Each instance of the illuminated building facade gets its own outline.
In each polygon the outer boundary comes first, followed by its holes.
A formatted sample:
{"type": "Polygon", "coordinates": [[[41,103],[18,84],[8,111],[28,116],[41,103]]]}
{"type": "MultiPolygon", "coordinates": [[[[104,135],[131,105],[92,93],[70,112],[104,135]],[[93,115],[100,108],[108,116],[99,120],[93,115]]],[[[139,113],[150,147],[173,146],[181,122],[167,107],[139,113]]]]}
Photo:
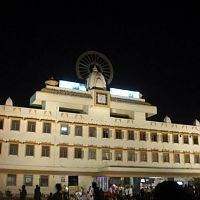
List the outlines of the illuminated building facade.
{"type": "Polygon", "coordinates": [[[64,81],[60,81],[58,85],[54,79],[46,81],[46,87],[34,93],[30,100],[31,108],[19,107],[14,106],[12,101],[9,97],[4,105],[0,105],[0,191],[10,190],[17,194],[21,185],[25,184],[29,194],[33,193],[36,184],[41,185],[41,192],[47,194],[53,191],[56,183],[71,186],[79,185],[87,189],[93,180],[97,181],[100,186],[107,190],[109,183],[134,184],[138,183],[135,177],[195,177],[199,176],[200,170],[200,150],[199,146],[200,136],[200,128],[199,123],[196,119],[194,125],[175,124],[171,122],[170,117],[165,117],[164,122],[150,121],[147,118],[157,114],[157,108],[148,103],[142,98],[140,93],[116,89],[107,90],[103,74],[97,67],[94,66],[87,81],[86,88],[82,85],[64,81]]]}

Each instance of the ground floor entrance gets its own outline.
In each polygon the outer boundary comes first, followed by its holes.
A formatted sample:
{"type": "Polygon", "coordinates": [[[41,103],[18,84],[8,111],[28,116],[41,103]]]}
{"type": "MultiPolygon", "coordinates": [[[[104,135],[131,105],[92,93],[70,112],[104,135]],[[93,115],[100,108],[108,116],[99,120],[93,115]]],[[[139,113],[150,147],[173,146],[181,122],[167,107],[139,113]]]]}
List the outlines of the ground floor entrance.
{"type": "Polygon", "coordinates": [[[40,185],[40,190],[42,194],[47,195],[55,192],[55,184],[59,183],[65,188],[69,189],[69,193],[73,193],[80,190],[82,188],[86,193],[94,180],[96,182],[99,188],[106,192],[110,189],[114,187],[115,189],[120,187],[124,189],[133,186],[134,192],[139,193],[141,189],[149,189],[154,188],[157,184],[166,180],[172,180],[183,186],[188,185],[194,186],[198,182],[200,187],[200,180],[195,172],[195,176],[192,174],[186,173],[176,174],[176,176],[172,176],[175,174],[165,174],[159,173],[160,177],[155,173],[153,177],[151,172],[149,175],[145,170],[145,173],[137,173],[133,170],[128,173],[126,168],[126,173],[122,172],[110,172],[109,170],[101,172],[69,172],[41,171],[26,171],[8,170],[4,172],[0,171],[0,178],[1,182],[0,189],[0,196],[8,191],[12,192],[13,195],[19,196],[19,189],[25,184],[28,196],[29,197],[33,196],[36,185],[40,185]]]}
{"type": "Polygon", "coordinates": [[[136,191],[140,191],[142,189],[155,188],[156,185],[164,181],[168,181],[168,180],[177,182],[180,185],[185,186],[189,185],[193,186],[195,183],[195,181],[196,179],[192,177],[152,177],[148,176],[144,177],[108,177],[100,176],[98,177],[94,177],[94,181],[97,182],[98,186],[104,190],[104,191],[108,191],[110,187],[115,186],[113,187],[118,187],[120,186],[126,188],[124,187],[132,186],[136,191]]]}
{"type": "Polygon", "coordinates": [[[199,178],[189,177],[154,177],[147,176],[143,177],[95,177],[93,181],[97,182],[98,186],[104,190],[109,197],[112,197],[109,199],[137,199],[148,200],[152,200],[154,192],[154,188],[160,183],[164,182],[165,181],[172,181],[183,187],[183,190],[188,192],[196,196],[199,196],[200,183],[200,179],[199,178]]]}

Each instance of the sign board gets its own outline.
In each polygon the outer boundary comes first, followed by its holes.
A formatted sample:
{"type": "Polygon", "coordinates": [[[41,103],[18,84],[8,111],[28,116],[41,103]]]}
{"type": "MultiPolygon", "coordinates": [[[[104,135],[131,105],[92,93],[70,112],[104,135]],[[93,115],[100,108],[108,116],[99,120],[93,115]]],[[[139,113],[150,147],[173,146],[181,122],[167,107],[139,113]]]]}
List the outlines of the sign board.
{"type": "Polygon", "coordinates": [[[113,95],[126,97],[132,99],[136,99],[140,98],[140,93],[136,91],[132,91],[119,89],[115,88],[110,88],[110,94],[113,95]]]}
{"type": "Polygon", "coordinates": [[[74,82],[67,81],[59,80],[59,87],[62,88],[74,90],[77,90],[86,91],[86,87],[85,84],[74,82]]]}

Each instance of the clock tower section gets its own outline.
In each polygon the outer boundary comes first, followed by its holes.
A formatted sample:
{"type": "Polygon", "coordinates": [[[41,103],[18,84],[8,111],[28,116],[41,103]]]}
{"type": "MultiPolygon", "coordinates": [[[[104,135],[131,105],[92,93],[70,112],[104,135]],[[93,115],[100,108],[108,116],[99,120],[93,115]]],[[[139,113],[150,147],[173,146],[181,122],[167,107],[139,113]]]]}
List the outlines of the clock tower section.
{"type": "Polygon", "coordinates": [[[101,53],[100,52],[92,51],[87,51],[79,56],[76,63],[76,68],[77,76],[81,79],[85,80],[86,82],[86,87],[87,91],[90,91],[92,96],[92,103],[90,107],[89,105],[88,111],[89,115],[91,115],[95,117],[109,117],[110,115],[110,92],[106,90],[106,86],[111,83],[113,76],[113,68],[111,63],[107,57],[101,53]]]}
{"type": "Polygon", "coordinates": [[[90,91],[91,91],[92,97],[92,101],[93,101],[92,105],[89,109],[89,115],[96,117],[94,118],[99,117],[101,118],[107,116],[105,117],[109,117],[110,115],[110,92],[106,90],[106,81],[102,73],[98,69],[96,66],[93,66],[92,71],[89,75],[87,79],[87,90],[90,91]]]}
{"type": "Polygon", "coordinates": [[[93,94],[94,106],[101,107],[110,107],[110,95],[109,91],[94,89],[93,90],[93,94]]]}

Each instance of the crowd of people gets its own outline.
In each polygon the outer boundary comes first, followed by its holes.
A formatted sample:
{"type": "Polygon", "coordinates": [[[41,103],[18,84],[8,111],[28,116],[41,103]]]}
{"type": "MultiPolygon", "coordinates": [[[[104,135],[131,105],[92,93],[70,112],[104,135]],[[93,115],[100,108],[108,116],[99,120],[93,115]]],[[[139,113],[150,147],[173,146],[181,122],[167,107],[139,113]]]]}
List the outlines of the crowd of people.
{"type": "Polygon", "coordinates": [[[187,185],[181,186],[177,183],[173,181],[165,181],[161,183],[160,183],[154,188],[151,186],[145,188],[141,188],[139,192],[132,186],[125,186],[125,187],[113,185],[110,186],[109,191],[105,192],[98,188],[96,183],[94,182],[87,192],[87,197],[83,199],[81,198],[76,198],[79,200],[86,200],[84,199],[93,200],[200,200],[200,188],[195,188],[190,185],[187,185]]]}
{"type": "MultiPolygon", "coordinates": [[[[108,191],[104,192],[101,188],[98,187],[96,182],[93,182],[86,192],[84,190],[81,186],[80,191],[77,191],[73,194],[69,194],[69,191],[59,183],[55,184],[56,192],[54,193],[50,192],[50,193],[46,198],[42,194],[39,185],[35,186],[33,199],[36,200],[92,200],[200,200],[200,188],[195,190],[191,185],[186,185],[183,187],[172,181],[166,181],[159,183],[154,189],[153,187],[141,188],[139,192],[132,186],[127,186],[123,187],[121,186],[111,185],[108,191]]],[[[20,190],[19,188],[20,196],[20,200],[27,200],[27,192],[24,184],[20,190]]]]}
{"type": "Polygon", "coordinates": [[[192,186],[189,185],[181,186],[177,183],[173,181],[165,181],[163,182],[158,184],[155,188],[151,186],[143,188],[142,188],[138,191],[132,186],[124,186],[126,187],[112,185],[109,190],[109,192],[107,196],[105,196],[106,200],[157,200],[200,200],[200,193],[199,188],[195,190],[192,186]]]}

